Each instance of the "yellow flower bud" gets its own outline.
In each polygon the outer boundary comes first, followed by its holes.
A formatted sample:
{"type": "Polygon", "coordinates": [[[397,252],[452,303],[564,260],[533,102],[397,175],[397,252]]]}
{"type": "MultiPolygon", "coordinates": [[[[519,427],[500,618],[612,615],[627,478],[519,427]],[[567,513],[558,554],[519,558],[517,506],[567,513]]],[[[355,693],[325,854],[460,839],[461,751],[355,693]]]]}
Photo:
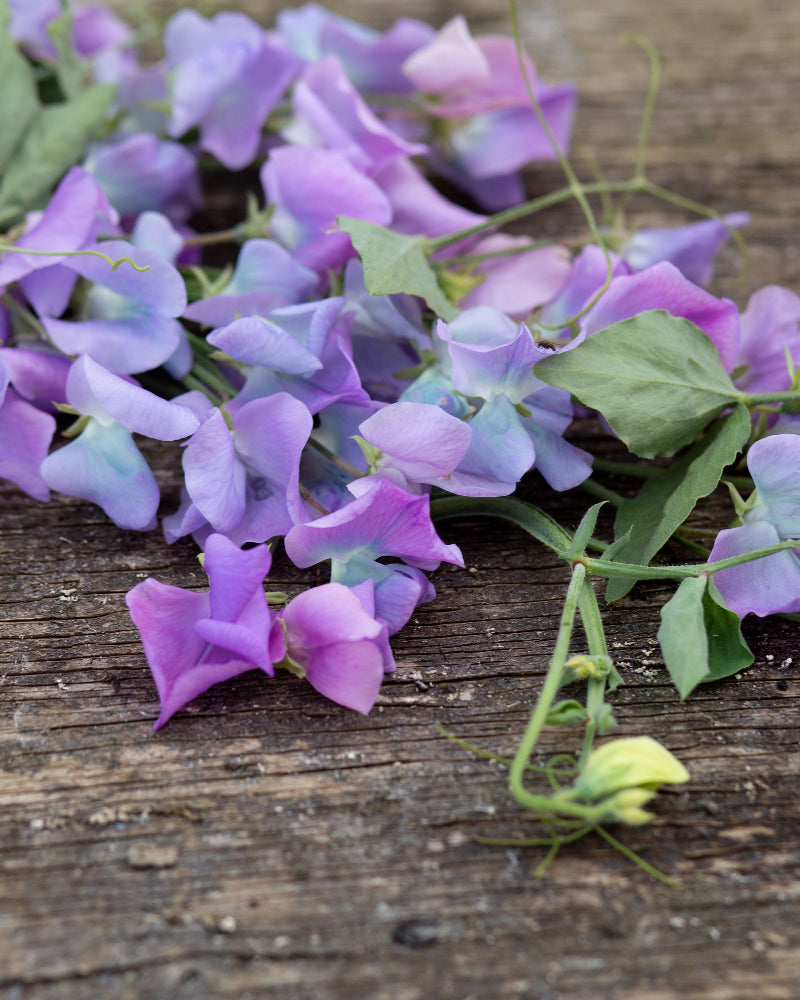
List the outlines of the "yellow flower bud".
{"type": "Polygon", "coordinates": [[[606,743],[591,752],[575,784],[575,790],[584,801],[598,801],[624,789],[656,790],[662,783],[675,784],[683,783],[689,779],[688,771],[673,754],[650,736],[615,739],[606,743]]]}

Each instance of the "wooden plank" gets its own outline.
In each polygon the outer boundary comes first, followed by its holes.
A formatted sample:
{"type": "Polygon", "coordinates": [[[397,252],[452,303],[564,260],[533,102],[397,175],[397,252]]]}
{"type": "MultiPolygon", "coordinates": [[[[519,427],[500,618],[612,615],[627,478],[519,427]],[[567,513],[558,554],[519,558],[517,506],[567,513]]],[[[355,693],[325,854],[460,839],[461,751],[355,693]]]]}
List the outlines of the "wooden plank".
{"type": "MultiPolygon", "coordinates": [[[[645,1000],[793,1000],[800,992],[798,800],[798,651],[794,625],[749,620],[745,629],[757,662],[742,678],[703,689],[682,706],[660,667],[655,639],[663,587],[642,587],[604,616],[626,684],[614,698],[623,734],[656,734],[685,761],[693,776],[688,788],[660,797],[656,824],[619,833],[626,844],[688,885],[682,892],[655,883],[597,838],[565,850],[537,881],[541,851],[482,847],[474,837],[527,834],[532,825],[507,796],[503,770],[450,745],[437,734],[438,723],[496,753],[510,753],[521,733],[554,640],[566,576],[553,558],[509,528],[486,524],[447,525],[442,535],[463,544],[468,568],[437,573],[437,600],[419,611],[395,643],[399,667],[368,719],[330,705],[295,679],[245,675],[202,696],[155,736],[149,728],[157,713],[155,693],[122,597],[145,574],[185,587],[203,584],[191,544],[118,530],[91,506],[61,496],[42,506],[2,483],[0,500],[0,995],[11,1000],[64,1000],[261,997],[410,1000],[516,997],[645,1000]]],[[[744,304],[748,291],[770,281],[798,288],[797,35],[800,8],[787,4],[670,0],[654,5],[543,0],[523,6],[524,34],[545,77],[576,76],[584,96],[577,134],[616,177],[630,171],[646,75],[640,55],[617,40],[625,27],[650,35],[662,52],[666,76],[650,144],[653,179],[722,210],[750,209],[751,271],[743,287],[731,287],[737,255],[726,253],[717,290],[744,304]]],[[[460,9],[481,26],[504,27],[498,4],[452,3],[341,3],[336,10],[384,26],[399,12],[440,23],[460,9]]],[[[552,496],[534,476],[523,490],[570,526],[581,516],[582,496],[552,496]]],[[[149,447],[169,513],[178,498],[177,448],[149,447]]],[[[575,209],[543,216],[535,231],[578,234],[582,227],[575,209]]],[[[316,578],[277,561],[274,584],[293,593],[316,578]]],[[[574,747],[573,734],[556,730],[544,740],[544,753],[574,747]]],[[[683,216],[637,201],[647,222],[683,216]]],[[[560,182],[549,167],[531,178],[535,190],[560,182]]],[[[258,3],[250,8],[266,16],[276,5],[258,3]]],[[[707,516],[724,517],[722,497],[707,516]]]]}

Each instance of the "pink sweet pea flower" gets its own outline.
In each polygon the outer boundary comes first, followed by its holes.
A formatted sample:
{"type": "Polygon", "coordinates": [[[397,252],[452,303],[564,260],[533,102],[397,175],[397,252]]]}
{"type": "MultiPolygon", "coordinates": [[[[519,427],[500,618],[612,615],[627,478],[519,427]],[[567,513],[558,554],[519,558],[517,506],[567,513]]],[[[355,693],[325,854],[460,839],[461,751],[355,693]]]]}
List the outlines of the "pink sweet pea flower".
{"type": "Polygon", "coordinates": [[[287,656],[293,665],[301,667],[309,683],[324,696],[344,706],[365,714],[372,708],[384,675],[394,669],[394,662],[389,645],[386,625],[374,619],[374,603],[372,581],[353,590],[339,583],[330,583],[307,590],[296,597],[280,613],[273,627],[270,642],[270,652],[275,662],[287,656]]]}
{"type": "Polygon", "coordinates": [[[140,632],[145,652],[161,700],[161,712],[153,728],[158,729],[181,707],[214,684],[255,668],[273,675],[272,660],[269,653],[270,613],[262,583],[271,566],[271,554],[263,544],[243,552],[222,535],[211,535],[206,542],[204,568],[209,578],[209,593],[198,593],[162,584],[150,577],[137,585],[125,596],[130,615],[140,632]]]}

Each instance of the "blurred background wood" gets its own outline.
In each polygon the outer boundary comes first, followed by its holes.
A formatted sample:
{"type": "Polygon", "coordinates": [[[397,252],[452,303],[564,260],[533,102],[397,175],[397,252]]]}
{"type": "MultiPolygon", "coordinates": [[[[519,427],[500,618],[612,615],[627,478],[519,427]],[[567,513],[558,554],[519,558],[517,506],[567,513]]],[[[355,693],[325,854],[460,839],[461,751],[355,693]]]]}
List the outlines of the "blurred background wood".
{"type": "MultiPolygon", "coordinates": [[[[551,556],[510,529],[487,523],[444,526],[442,536],[463,545],[468,569],[445,569],[435,576],[438,595],[395,640],[398,668],[368,719],[335,707],[294,679],[248,674],[205,694],[155,736],[156,694],[122,598],[147,574],[183,586],[203,586],[193,545],[117,530],[95,507],[61,496],[41,506],[0,481],[0,996],[9,1000],[118,1000],[261,997],[392,1000],[493,998],[665,1000],[794,1000],[800,993],[797,627],[781,621],[746,622],[756,664],[739,679],[703,688],[683,706],[665,677],[655,639],[663,587],[644,587],[606,612],[609,634],[627,685],[614,697],[622,734],[656,734],[687,764],[693,778],[686,790],[661,796],[654,825],[618,833],[624,843],[687,884],[684,892],[662,887],[595,837],[566,849],[537,881],[541,850],[485,848],[474,837],[528,835],[533,827],[505,792],[505,771],[442,740],[437,723],[497,754],[510,753],[521,733],[554,640],[566,577],[551,556]]],[[[630,175],[648,72],[640,50],[619,40],[625,29],[643,33],[659,46],[665,70],[648,157],[653,179],[722,211],[748,209],[751,269],[742,286],[732,286],[738,256],[726,251],[715,288],[744,304],[750,290],[772,281],[798,290],[800,6],[768,0],[638,3],[631,0],[521,0],[523,31],[540,73],[551,80],[574,76],[581,92],[575,151],[589,150],[613,178],[630,175]]],[[[440,24],[458,11],[467,15],[474,31],[509,30],[502,2],[352,1],[331,8],[381,28],[401,14],[440,24]]],[[[147,449],[163,488],[163,514],[175,508],[178,484],[178,449],[162,445],[147,449]]],[[[523,491],[569,525],[577,522],[585,498],[549,494],[534,475],[523,491]]],[[[579,235],[582,221],[572,207],[538,218],[536,232],[579,235]]],[[[272,580],[292,593],[315,578],[278,561],[272,580]]],[[[270,23],[276,3],[197,4],[203,12],[234,6],[270,23]]],[[[637,201],[643,222],[686,221],[680,212],[637,201]]],[[[561,183],[557,169],[549,167],[531,173],[533,192],[561,183]]],[[[548,733],[547,752],[575,747],[573,732],[548,733]]],[[[719,496],[700,517],[724,524],[728,502],[719,496]]],[[[597,432],[578,426],[583,441],[597,432]]]]}

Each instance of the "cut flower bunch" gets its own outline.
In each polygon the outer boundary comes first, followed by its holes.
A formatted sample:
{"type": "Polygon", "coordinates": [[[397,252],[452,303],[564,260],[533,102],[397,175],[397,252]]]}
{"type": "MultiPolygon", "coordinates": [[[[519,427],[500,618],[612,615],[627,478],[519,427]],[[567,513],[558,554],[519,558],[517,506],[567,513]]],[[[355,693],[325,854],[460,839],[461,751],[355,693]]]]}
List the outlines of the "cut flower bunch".
{"type": "Polygon", "coordinates": [[[659,785],[687,781],[685,767],[650,737],[594,742],[616,726],[605,694],[623,682],[609,655],[591,576],[607,578],[606,599],[621,599],[638,579],[674,579],[678,589],[663,609],[659,638],[667,668],[682,697],[753,662],[739,628],[742,616],[800,613],[800,297],[783,287],[762,287],[744,309],[707,291],[716,252],[749,221],[745,212],[721,216],[649,181],[644,165],[654,88],[646,106],[635,172],[629,181],[579,183],[567,157],[577,97],[573,84],[544,82],[522,49],[512,0],[513,36],[473,36],[462,16],[438,28],[405,18],[383,34],[311,4],[283,11],[269,30],[240,13],[177,12],[165,26],[161,62],[141,65],[133,29],[102,5],[0,0],[0,53],[5,95],[0,119],[0,475],[42,502],[52,490],[96,503],[122,529],[159,528],[160,491],[133,435],[181,444],[182,502],[160,519],[166,544],[190,535],[201,549],[209,588],[199,593],[145,579],[126,596],[161,700],[156,728],[208,687],[248,670],[290,670],[341,706],[368,713],[394,660],[389,640],[435,592],[428,575],[443,562],[464,566],[459,547],[438,534],[457,517],[483,515],[508,519],[556,552],[572,571],[556,648],[509,778],[515,798],[547,822],[551,846],[614,822],[641,823],[659,785]],[[643,488],[630,500],[604,491],[590,477],[603,464],[564,437],[579,405],[627,447],[643,488]],[[612,541],[595,538],[599,503],[572,533],[513,493],[531,469],[555,492],[582,486],[617,507],[612,541]],[[585,213],[588,234],[578,245],[509,234],[503,227],[574,197],[585,213]],[[546,766],[549,794],[529,792],[530,759],[543,725],[581,726],[580,752],[546,766]],[[679,532],[698,502],[725,477],[732,495],[731,520],[707,550],[679,532]],[[252,177],[246,215],[221,232],[197,231],[210,180],[235,186],[252,177]],[[264,590],[276,544],[298,568],[330,563],[330,581],[291,598],[264,590]],[[631,229],[623,208],[632,193],[647,193],[695,213],[699,220],[667,229],[631,229]],[[561,163],[565,187],[527,202],[521,171],[542,160],[561,163]],[[676,531],[698,560],[680,566],[652,562],[676,531]],[[567,683],[586,685],[586,699],[555,700],[567,683]],[[587,198],[595,193],[613,207],[598,221],[587,198]],[[578,617],[589,649],[569,650],[578,617]],[[218,267],[219,247],[229,247],[230,266],[218,267]]]}

